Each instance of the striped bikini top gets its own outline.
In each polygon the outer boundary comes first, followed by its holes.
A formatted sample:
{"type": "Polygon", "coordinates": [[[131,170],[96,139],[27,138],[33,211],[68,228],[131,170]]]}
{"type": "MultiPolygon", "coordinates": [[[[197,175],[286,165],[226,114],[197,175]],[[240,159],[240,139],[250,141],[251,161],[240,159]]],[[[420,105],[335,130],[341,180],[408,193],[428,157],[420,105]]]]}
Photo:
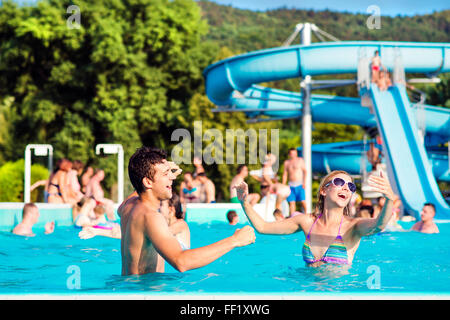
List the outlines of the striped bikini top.
{"type": "Polygon", "coordinates": [[[328,263],[341,264],[348,264],[348,260],[347,251],[342,238],[340,234],[341,224],[342,226],[343,217],[342,217],[339,228],[337,236],[334,241],[329,247],[321,259],[315,259],[315,258],[311,251],[311,244],[310,235],[313,227],[317,220],[321,218],[322,213],[314,222],[307,236],[302,250],[303,260],[308,264],[312,264],[316,262],[321,261],[328,263]]]}

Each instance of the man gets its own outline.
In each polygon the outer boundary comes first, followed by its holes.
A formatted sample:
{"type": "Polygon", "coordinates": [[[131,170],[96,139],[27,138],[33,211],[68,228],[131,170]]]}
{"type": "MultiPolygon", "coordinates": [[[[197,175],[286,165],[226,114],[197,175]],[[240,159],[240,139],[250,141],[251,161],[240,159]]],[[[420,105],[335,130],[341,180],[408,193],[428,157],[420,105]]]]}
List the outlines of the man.
{"type": "Polygon", "coordinates": [[[375,53],[374,57],[372,57],[371,62],[371,71],[372,77],[371,75],[372,81],[373,82],[378,83],[381,69],[383,66],[381,62],[381,58],[379,54],[379,50],[376,50],[375,53]]]}
{"type": "Polygon", "coordinates": [[[122,203],[118,210],[121,221],[122,235],[121,239],[122,275],[141,274],[156,272],[158,263],[158,254],[178,271],[182,272],[204,266],[214,261],[234,248],[247,245],[255,241],[254,229],[249,226],[236,230],[233,235],[210,245],[194,249],[183,250],[177,239],[172,233],[165,218],[159,211],[161,201],[170,199],[172,195],[172,184],[178,174],[171,171],[179,168],[175,164],[167,161],[165,152],[161,150],[147,147],[142,147],[133,154],[129,161],[128,169],[130,180],[137,195],[132,195],[122,203]]]}
{"type": "Polygon", "coordinates": [[[215,186],[213,182],[209,179],[207,177],[205,173],[206,172],[202,172],[197,174],[197,178],[196,178],[199,182],[201,187],[200,202],[203,203],[215,203],[215,186]]]}
{"type": "Polygon", "coordinates": [[[436,210],[435,209],[435,205],[432,203],[425,203],[422,210],[421,215],[421,221],[420,221],[413,225],[413,226],[411,230],[420,232],[425,233],[439,233],[439,230],[436,224],[434,223],[433,219],[435,215],[436,210]]]}
{"type": "Polygon", "coordinates": [[[107,218],[112,221],[115,220],[114,211],[114,202],[111,200],[104,197],[104,193],[100,182],[104,180],[105,174],[103,170],[99,169],[92,177],[86,187],[86,192],[85,196],[93,199],[96,201],[96,205],[102,205],[105,207],[107,218]]]}
{"type": "Polygon", "coordinates": [[[239,218],[235,210],[229,210],[227,213],[227,219],[229,223],[229,225],[235,225],[239,222],[239,218]]]}
{"type": "MultiPolygon", "coordinates": [[[[13,229],[12,233],[17,235],[26,236],[35,236],[32,230],[33,225],[38,222],[39,215],[39,211],[37,207],[34,203],[28,203],[24,205],[22,213],[22,221],[13,229]]],[[[45,224],[45,234],[49,234],[54,231],[55,223],[53,222],[49,222],[45,224]]]]}
{"type": "Polygon", "coordinates": [[[306,185],[306,175],[307,173],[305,163],[303,158],[299,157],[296,148],[290,148],[288,155],[289,159],[284,162],[284,169],[282,179],[282,184],[286,184],[288,180],[291,192],[287,199],[289,205],[290,217],[296,210],[296,202],[301,202],[305,214],[307,209],[306,210],[305,192],[302,185],[306,185]]]}
{"type": "MultiPolygon", "coordinates": [[[[237,197],[236,190],[233,186],[238,185],[245,180],[249,173],[248,168],[246,165],[239,165],[237,169],[237,173],[235,177],[231,180],[230,187],[230,202],[233,203],[239,203],[239,201],[237,197]]],[[[259,200],[260,198],[259,194],[253,193],[252,193],[247,196],[251,205],[252,205],[256,204],[259,200]]]]}

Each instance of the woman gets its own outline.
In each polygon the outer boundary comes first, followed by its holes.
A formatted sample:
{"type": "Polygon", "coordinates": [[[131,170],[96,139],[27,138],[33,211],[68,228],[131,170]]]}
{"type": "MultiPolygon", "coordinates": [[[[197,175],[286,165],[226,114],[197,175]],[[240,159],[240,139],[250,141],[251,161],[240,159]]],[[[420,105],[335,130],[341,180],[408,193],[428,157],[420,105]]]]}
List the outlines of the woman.
{"type": "Polygon", "coordinates": [[[70,197],[75,199],[77,203],[78,202],[82,199],[84,195],[81,191],[81,187],[78,178],[81,174],[83,170],[84,166],[82,162],[78,160],[75,160],[72,165],[72,169],[68,172],[68,184],[70,191],[70,197]]]}
{"type": "Polygon", "coordinates": [[[94,173],[94,169],[92,167],[88,166],[83,174],[82,173],[81,180],[81,190],[84,194],[86,192],[86,188],[90,180],[94,173]]]}
{"type": "Polygon", "coordinates": [[[199,182],[195,179],[194,179],[192,174],[189,172],[184,173],[184,177],[183,181],[180,186],[180,193],[179,197],[182,204],[191,203],[199,203],[201,199],[200,200],[201,194],[201,186],[199,182]]]}
{"type": "Polygon", "coordinates": [[[370,176],[369,181],[372,188],[382,193],[386,199],[383,209],[377,218],[350,218],[350,202],[352,194],[357,190],[348,172],[342,171],[333,171],[321,180],[318,193],[318,200],[315,212],[311,214],[299,215],[276,222],[265,222],[253,209],[247,200],[248,188],[244,182],[236,186],[238,197],[247,216],[257,231],[264,234],[290,234],[301,231],[305,232],[306,240],[303,246],[303,259],[309,267],[317,267],[327,263],[338,264],[351,264],[362,237],[382,231],[387,224],[391,217],[393,201],[395,197],[388,180],[382,176],[370,176]]]}
{"type": "Polygon", "coordinates": [[[72,168],[72,163],[66,159],[62,159],[57,162],[55,169],[48,180],[48,183],[46,187],[45,196],[47,203],[69,203],[73,205],[77,202],[76,199],[70,197],[70,191],[68,188],[68,173],[72,168]]]}
{"type": "Polygon", "coordinates": [[[183,250],[190,249],[190,231],[188,226],[184,219],[185,219],[185,215],[182,209],[180,198],[177,194],[173,193],[172,198],[168,200],[162,201],[160,211],[166,218],[170,229],[173,234],[179,242],[183,250]]]}

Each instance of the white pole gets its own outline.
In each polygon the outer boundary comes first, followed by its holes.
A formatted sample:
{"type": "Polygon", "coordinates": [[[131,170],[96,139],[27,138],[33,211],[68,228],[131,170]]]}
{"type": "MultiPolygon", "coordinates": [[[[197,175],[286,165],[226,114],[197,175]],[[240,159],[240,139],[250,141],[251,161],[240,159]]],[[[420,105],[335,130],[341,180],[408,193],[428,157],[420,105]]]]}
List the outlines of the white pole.
{"type": "Polygon", "coordinates": [[[124,198],[124,153],[122,145],[118,145],[118,203],[120,204],[123,202],[124,198]]]}
{"type": "Polygon", "coordinates": [[[25,158],[24,179],[24,202],[29,204],[30,200],[30,189],[31,169],[31,147],[32,146],[28,145],[25,150],[25,158]]]}
{"type": "Polygon", "coordinates": [[[47,144],[30,144],[26,146],[25,153],[25,157],[24,180],[24,202],[28,204],[31,200],[30,192],[31,194],[31,150],[34,149],[34,156],[49,156],[48,163],[48,167],[50,174],[52,169],[52,165],[53,147],[47,144]]]}
{"type": "MultiPolygon", "coordinates": [[[[312,156],[311,152],[312,138],[312,117],[310,105],[311,83],[311,76],[305,74],[302,82],[301,80],[301,88],[303,97],[302,120],[302,154],[305,164],[307,173],[306,175],[305,196],[307,213],[311,213],[312,207],[312,156]]],[[[301,37],[301,45],[311,45],[311,23],[305,23],[302,30],[301,37]]]]}
{"type": "Polygon", "coordinates": [[[96,155],[100,154],[100,150],[103,149],[103,153],[108,154],[117,154],[118,156],[118,198],[117,203],[122,203],[124,199],[124,154],[122,145],[118,144],[99,144],[97,145],[96,146],[96,155]]]}

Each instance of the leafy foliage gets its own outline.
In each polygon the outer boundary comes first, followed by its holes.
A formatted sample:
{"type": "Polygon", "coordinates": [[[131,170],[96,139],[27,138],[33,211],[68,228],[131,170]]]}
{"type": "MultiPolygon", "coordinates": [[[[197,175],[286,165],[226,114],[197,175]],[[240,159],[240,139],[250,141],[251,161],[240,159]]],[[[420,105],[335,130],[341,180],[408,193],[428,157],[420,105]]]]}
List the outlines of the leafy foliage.
{"type": "MultiPolygon", "coordinates": [[[[0,168],[0,202],[23,202],[24,182],[24,160],[22,159],[15,162],[7,162],[2,166],[0,168]]],[[[33,164],[31,167],[31,175],[30,179],[32,184],[38,181],[48,179],[49,173],[46,168],[38,164],[33,164]]],[[[42,201],[42,193],[38,193],[38,190],[34,190],[31,194],[30,200],[33,202],[42,201]]]]}

